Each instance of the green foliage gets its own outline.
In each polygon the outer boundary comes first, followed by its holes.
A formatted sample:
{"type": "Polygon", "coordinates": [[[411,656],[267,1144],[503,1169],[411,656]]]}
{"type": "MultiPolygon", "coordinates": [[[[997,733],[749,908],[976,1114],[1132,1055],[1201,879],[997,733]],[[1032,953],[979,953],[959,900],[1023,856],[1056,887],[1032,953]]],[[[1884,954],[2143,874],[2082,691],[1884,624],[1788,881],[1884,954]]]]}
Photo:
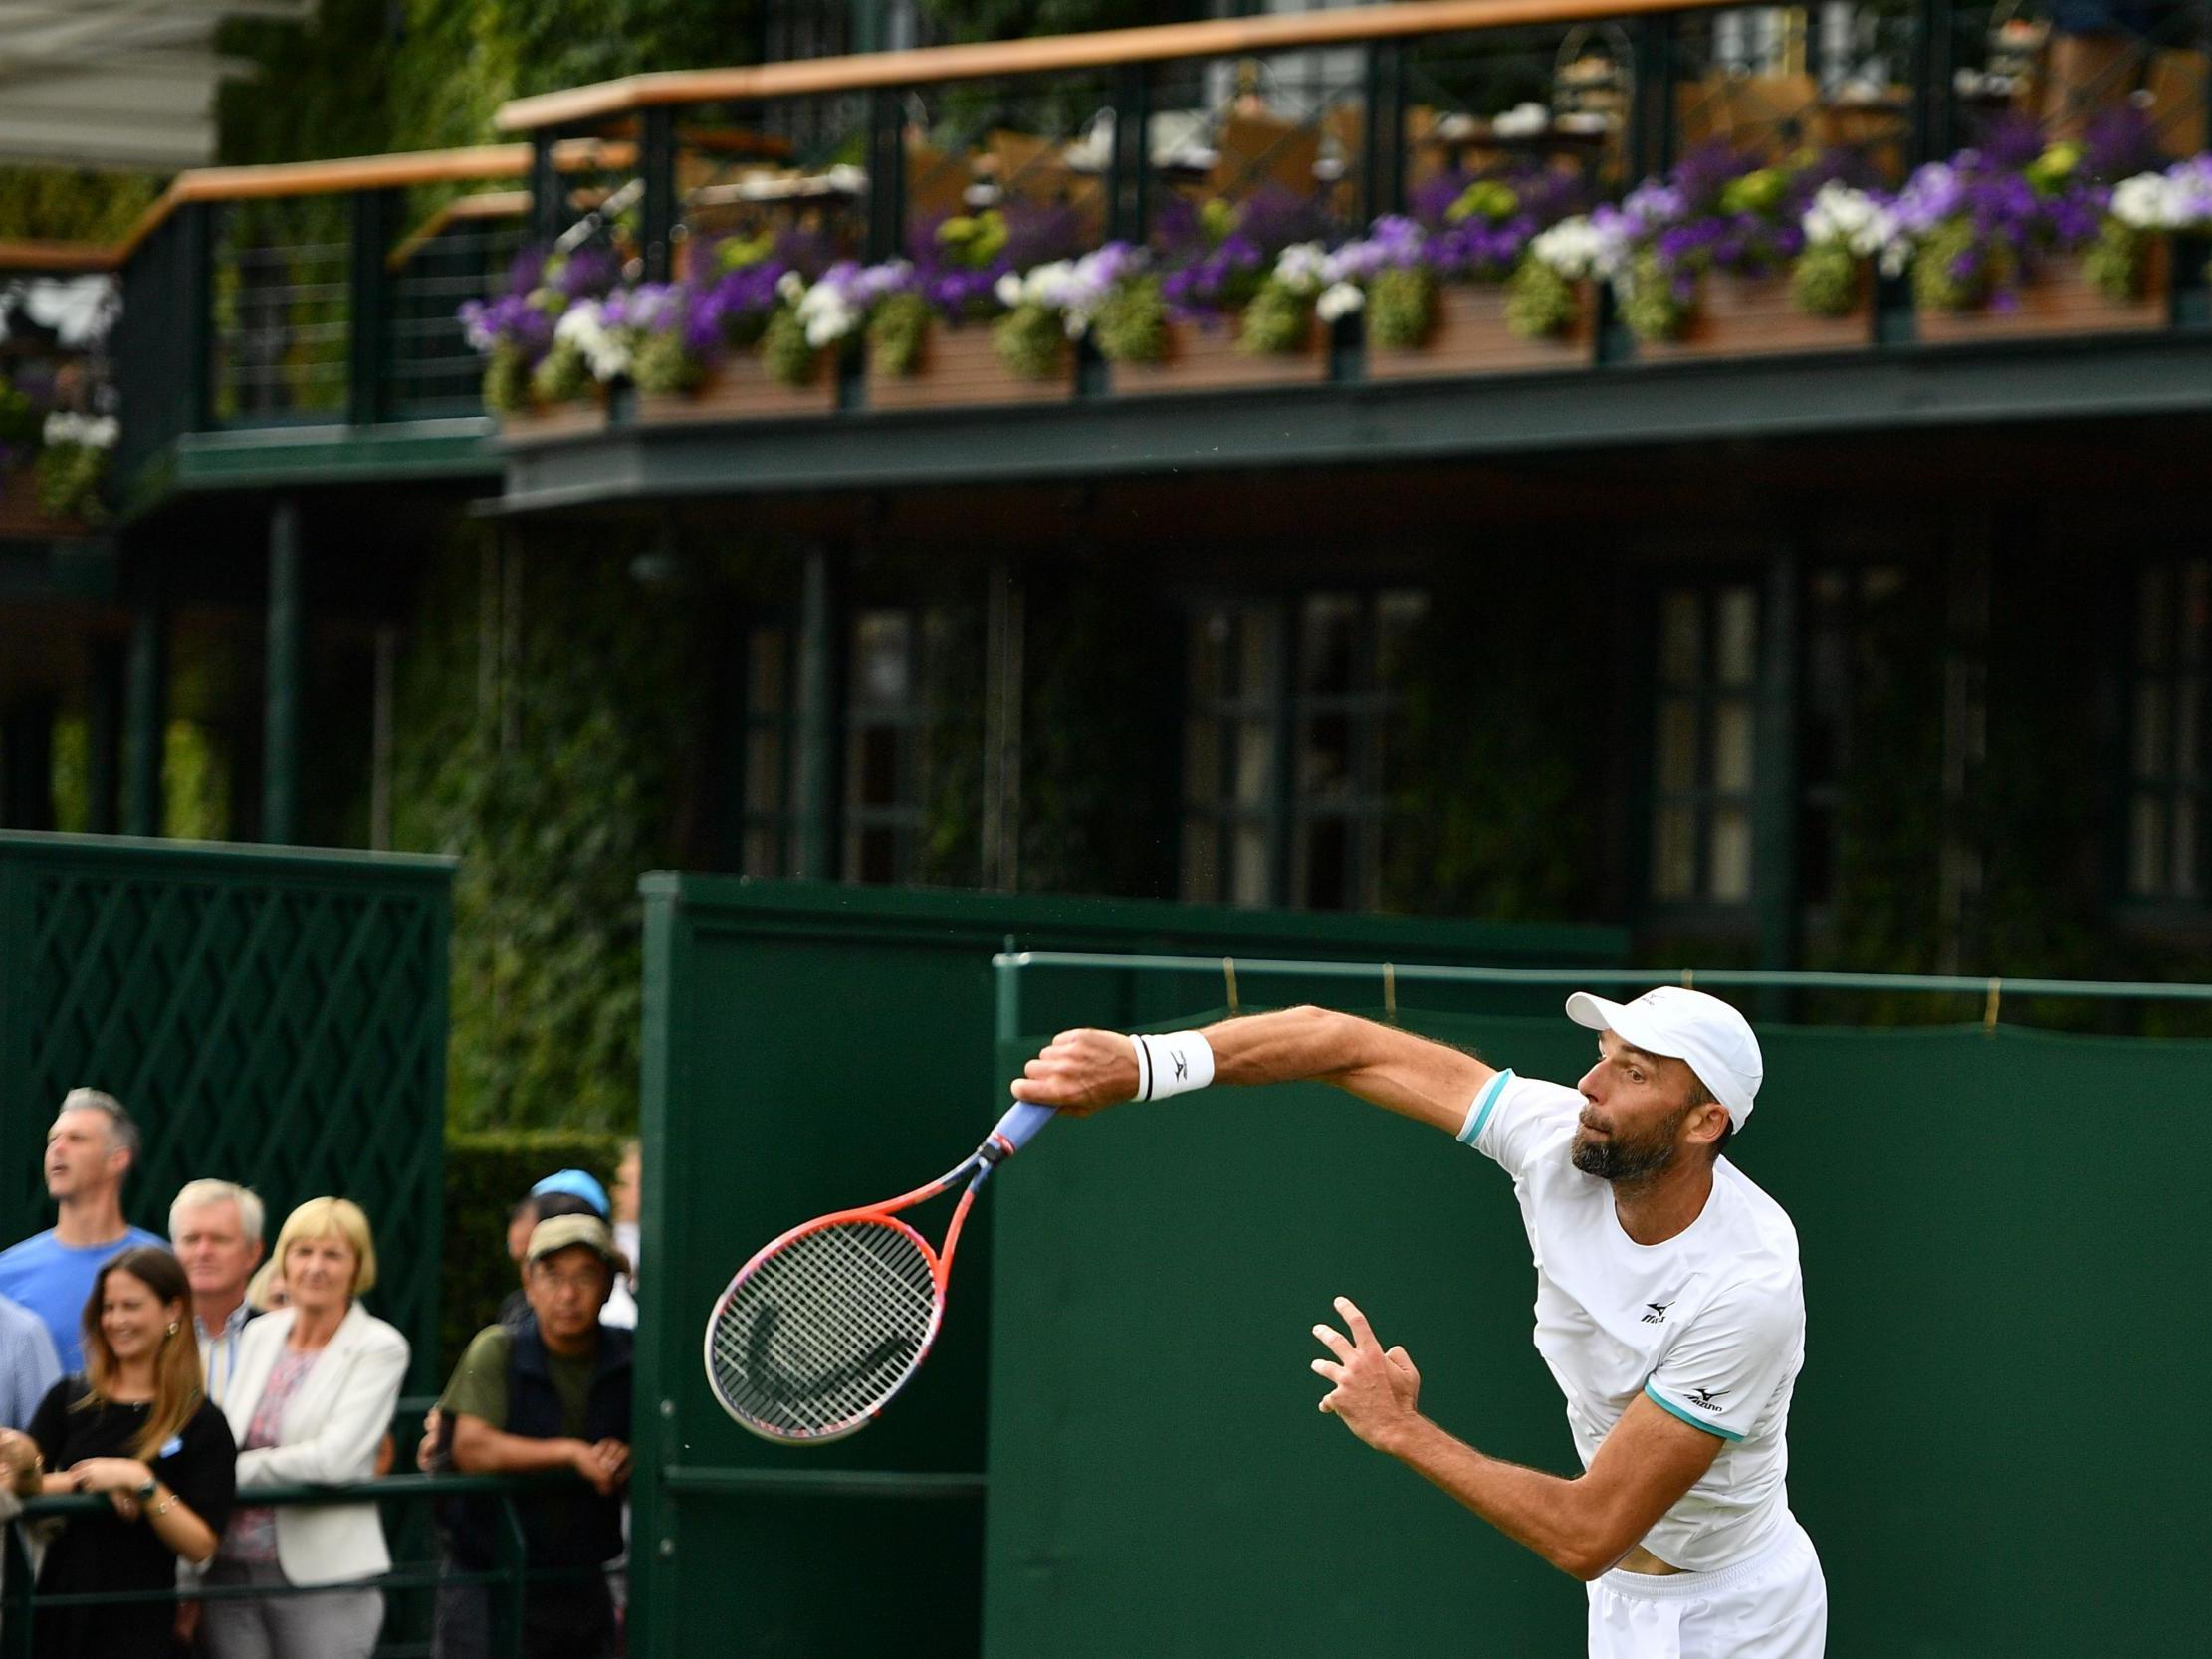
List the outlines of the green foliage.
{"type": "Polygon", "coordinates": [[[2097,238],[2084,254],[2084,276],[2101,295],[2117,304],[2132,302],[2141,294],[2147,261],[2148,239],[2145,233],[2107,216],[2097,238]]]}
{"type": "Polygon", "coordinates": [[[1072,545],[1054,553],[1053,579],[1029,584],[1021,760],[1021,885],[1025,890],[1144,897],[1174,896],[1178,848],[1160,827],[1176,819],[1180,786],[1178,745],[1160,734],[1176,731],[1184,677],[1185,621],[1171,606],[1128,581],[1117,557],[1082,544],[1088,521],[1076,521],[1072,545]]]}
{"type": "Polygon", "coordinates": [[[955,216],[944,221],[935,232],[935,241],[948,262],[968,269],[983,270],[991,266],[1004,249],[1008,238],[1008,228],[1003,214],[995,208],[972,216],[955,216]]]}
{"type": "Polygon", "coordinates": [[[1445,219],[1452,224],[1462,223],[1471,218],[1493,223],[1511,215],[1518,208],[1519,196],[1510,186],[1496,180],[1479,180],[1471,184],[1446,208],[1445,219]]]}
{"type": "Polygon", "coordinates": [[[1160,361],[1166,353],[1168,314],[1159,276],[1143,274],[1121,285],[1102,303],[1092,327],[1099,350],[1109,361],[1131,363],[1160,361]]]}
{"type": "Polygon", "coordinates": [[[1983,305],[2014,257],[2003,238],[1990,238],[1983,259],[1968,261],[1976,246],[1976,233],[1970,221],[1960,218],[1937,225],[1915,249],[1911,267],[1911,281],[1916,303],[1924,309],[1964,311],[1983,305]],[[1962,277],[1956,273],[1963,268],[1969,273],[1962,277]]]}
{"type": "Polygon", "coordinates": [[[13,386],[4,375],[0,375],[0,445],[28,448],[37,446],[42,440],[43,420],[27,395],[13,386]]]}
{"type": "Polygon", "coordinates": [[[434,558],[399,677],[394,763],[395,845],[461,857],[455,888],[449,1100],[455,1128],[565,1126],[613,1130],[635,1122],[641,985],[639,872],[682,861],[672,841],[680,778],[706,674],[693,600],[679,590],[643,586],[630,574],[631,555],[655,544],[605,527],[534,527],[528,554],[495,552],[488,533],[462,522],[434,558]]]}
{"type": "Polygon", "coordinates": [[[36,468],[36,492],[41,511],[49,517],[96,524],[104,522],[109,515],[101,491],[109,470],[110,451],[89,444],[59,443],[47,445],[39,452],[36,468]]]}
{"type": "Polygon", "coordinates": [[[1572,327],[1581,314],[1582,301],[1576,285],[1543,261],[1525,258],[1508,279],[1504,315],[1509,330],[1518,338],[1533,340],[1559,336],[1572,327]]]}
{"type": "Polygon", "coordinates": [[[1786,169],[1769,167],[1755,170],[1731,180],[1722,187],[1719,202],[1722,213],[1734,215],[1771,213],[1781,202],[1789,186],[1790,174],[1786,169]]]}
{"type": "Polygon", "coordinates": [[[1602,682],[1581,669],[1573,654],[1546,650],[1468,651],[1468,639],[1544,640],[1575,632],[1574,597],[1531,561],[1506,560],[1473,573],[1456,566],[1440,571],[1428,616],[1408,646],[1399,729],[1384,782],[1394,817],[1385,839],[1384,908],[1423,915],[1516,921],[1568,921],[1601,914],[1602,816],[1588,810],[1589,779],[1606,771],[1607,713],[1602,682]]]}
{"type": "Polygon", "coordinates": [[[658,328],[646,332],[634,351],[630,377],[641,392],[658,395],[686,393],[696,389],[704,378],[705,364],[687,347],[681,328],[658,328]]]}
{"type": "Polygon", "coordinates": [[[511,416],[525,411],[530,405],[532,374],[531,366],[522,351],[512,344],[504,342],[495,346],[487,361],[482,390],[486,406],[494,415],[511,416]]]}
{"type": "Polygon", "coordinates": [[[1027,304],[1017,307],[993,325],[993,345],[1000,361],[1014,376],[1040,381],[1054,377],[1064,366],[1067,341],[1064,325],[1056,313],[1042,306],[1027,304]]]}
{"type": "Polygon", "coordinates": [[[0,240],[24,239],[105,243],[121,239],[158,196],[161,182],[145,174],[86,171],[60,167],[0,166],[0,240]]]}
{"type": "Polygon", "coordinates": [[[1264,284],[1242,311],[1238,343],[1239,350],[1257,354],[1283,354],[1299,350],[1308,339],[1311,311],[1308,300],[1272,280],[1264,284]]]}
{"type": "Polygon", "coordinates": [[[762,351],[766,368],[774,379],[788,386],[801,387],[811,383],[818,369],[821,353],[809,341],[793,308],[785,306],[776,310],[769,319],[762,340],[762,351]]]}
{"type": "Polygon", "coordinates": [[[886,297],[874,307],[867,321],[866,335],[871,373],[887,378],[911,376],[920,368],[924,340],[933,315],[926,300],[917,293],[900,293],[886,297]]]}
{"type": "Polygon", "coordinates": [[[1848,314],[1858,303],[1860,292],[1860,263],[1847,246],[1836,243],[1826,243],[1808,248],[1795,265],[1790,278],[1792,299],[1799,309],[1813,315],[1838,316],[1848,314]]]}
{"type": "Polygon", "coordinates": [[[1684,301],[1676,297],[1671,279],[1661,271],[1656,253],[1648,249],[1636,253],[1630,267],[1630,283],[1622,302],[1622,316],[1637,338],[1653,342],[1679,338],[1687,328],[1695,310],[1695,300],[1684,301]]]}
{"type": "Polygon", "coordinates": [[[563,1168],[583,1168],[610,1188],[624,1139],[620,1133],[571,1130],[453,1133],[446,1138],[442,1254],[440,1264],[440,1376],[450,1370],[473,1336],[496,1319],[500,1305],[519,1284],[517,1270],[506,1249],[506,1226],[512,1209],[541,1178],[563,1168]]]}
{"type": "Polygon", "coordinates": [[[592,396],[596,390],[596,383],[579,346],[571,340],[557,340],[552,349],[530,374],[530,388],[533,399],[542,404],[558,404],[581,401],[592,396]]]}
{"type": "Polygon", "coordinates": [[[1422,266],[1381,270],[1371,281],[1367,305],[1369,337],[1377,344],[1394,349],[1409,349],[1420,345],[1432,328],[1436,300],[1435,276],[1422,266]]]}

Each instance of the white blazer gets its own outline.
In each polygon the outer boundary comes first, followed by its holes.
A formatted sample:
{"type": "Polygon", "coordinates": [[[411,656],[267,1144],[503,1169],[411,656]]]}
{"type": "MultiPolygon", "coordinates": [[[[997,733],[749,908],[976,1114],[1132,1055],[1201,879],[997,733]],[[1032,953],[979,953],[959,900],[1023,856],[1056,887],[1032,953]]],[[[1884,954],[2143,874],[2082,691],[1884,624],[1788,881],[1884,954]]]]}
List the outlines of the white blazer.
{"type": "MultiPolygon", "coordinates": [[[[356,1301],[286,1407],[280,1445],[239,1452],[237,1466],[238,1505],[248,1506],[255,1487],[345,1482],[370,1477],[380,1440],[391,1424],[409,1355],[409,1343],[394,1327],[371,1316],[356,1301]]],[[[290,1583],[321,1585],[368,1577],[388,1570],[390,1559],[374,1505],[283,1506],[274,1512],[279,1564],[290,1583]]],[[[244,1330],[224,1408],[235,1439],[242,1445],[273,1367],[285,1348],[296,1317],[288,1308],[252,1321],[244,1330]]]]}

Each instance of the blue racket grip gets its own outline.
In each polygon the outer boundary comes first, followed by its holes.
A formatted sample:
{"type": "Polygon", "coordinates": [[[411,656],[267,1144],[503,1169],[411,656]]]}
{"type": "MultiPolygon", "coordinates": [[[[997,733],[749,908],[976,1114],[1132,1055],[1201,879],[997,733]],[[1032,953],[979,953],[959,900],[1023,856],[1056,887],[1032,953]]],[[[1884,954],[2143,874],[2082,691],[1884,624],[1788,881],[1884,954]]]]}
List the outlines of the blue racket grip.
{"type": "Polygon", "coordinates": [[[1003,1139],[1013,1150],[1018,1151],[1048,1123],[1058,1115],[1054,1109],[1033,1103],[1017,1102],[1001,1118],[995,1126],[993,1134],[1003,1139]]]}

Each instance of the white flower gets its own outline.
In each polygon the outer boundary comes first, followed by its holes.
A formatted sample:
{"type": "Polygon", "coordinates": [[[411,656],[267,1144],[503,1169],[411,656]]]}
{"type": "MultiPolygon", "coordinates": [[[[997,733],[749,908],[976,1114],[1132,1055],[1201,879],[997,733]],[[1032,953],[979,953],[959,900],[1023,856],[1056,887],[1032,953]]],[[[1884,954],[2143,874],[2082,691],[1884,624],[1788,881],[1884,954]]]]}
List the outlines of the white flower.
{"type": "Polygon", "coordinates": [[[1621,249],[1587,217],[1575,216],[1563,220],[1533,237],[1529,245],[1529,255],[1567,280],[1579,281],[1596,274],[1610,273],[1620,262],[1621,249]]]}
{"type": "Polygon", "coordinates": [[[998,303],[1007,310],[1015,309],[1023,303],[1023,284],[1019,277],[1011,273],[1000,275],[995,285],[994,294],[998,303]]]}
{"type": "Polygon", "coordinates": [[[1315,313],[1323,322],[1332,323],[1363,309],[1365,300],[1364,291],[1354,283],[1338,282],[1323,291],[1315,303],[1315,313]]]}
{"type": "Polygon", "coordinates": [[[113,417],[104,416],[95,417],[66,411],[55,411],[46,416],[42,429],[43,441],[49,446],[73,445],[105,450],[112,448],[118,436],[118,425],[113,417]]]}
{"type": "Polygon", "coordinates": [[[1898,228],[1895,216],[1880,199],[1833,181],[1823,185],[1800,221],[1809,246],[1842,246],[1861,259],[1884,253],[1897,238],[1898,228]]]}
{"type": "Polygon", "coordinates": [[[569,343],[580,353],[594,378],[604,384],[627,374],[631,359],[630,343],[624,331],[607,327],[600,304],[592,301],[577,301],[565,311],[554,325],[555,343],[569,343]]]}
{"type": "Polygon", "coordinates": [[[95,417],[87,423],[83,441],[91,447],[101,449],[111,449],[114,447],[119,434],[118,420],[111,416],[95,417]]]}
{"type": "Polygon", "coordinates": [[[786,303],[795,305],[806,293],[807,286],[803,278],[793,271],[787,271],[778,279],[775,290],[779,298],[786,303]]]}
{"type": "Polygon", "coordinates": [[[1496,116],[1492,122],[1493,134],[1500,139],[1532,137],[1545,132],[1551,123],[1551,114],[1545,104],[1527,101],[1496,116]]]}
{"type": "Polygon", "coordinates": [[[1278,256],[1272,279],[1295,296],[1313,295],[1325,285],[1327,264],[1326,250],[1320,242],[1306,242],[1285,247],[1278,256]]]}
{"type": "Polygon", "coordinates": [[[2110,204],[2111,215],[2128,227],[2139,230],[2176,228],[2174,192],[2167,177],[2158,173],[2143,173],[2121,181],[2113,189],[2110,204]]]}

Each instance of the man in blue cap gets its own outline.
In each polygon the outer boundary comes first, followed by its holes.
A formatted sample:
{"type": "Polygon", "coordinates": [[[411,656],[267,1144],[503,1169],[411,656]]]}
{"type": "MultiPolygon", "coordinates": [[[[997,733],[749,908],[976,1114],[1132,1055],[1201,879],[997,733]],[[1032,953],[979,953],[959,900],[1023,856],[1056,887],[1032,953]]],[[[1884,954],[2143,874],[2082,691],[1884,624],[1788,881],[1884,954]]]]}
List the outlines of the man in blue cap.
{"type": "MultiPolygon", "coordinates": [[[[605,1222],[610,1218],[610,1203],[603,1184],[586,1170],[571,1167],[559,1170],[539,1180],[511,1213],[509,1232],[510,1253],[521,1275],[529,1236],[539,1222],[566,1215],[592,1215],[605,1222]]],[[[614,1289],[601,1313],[601,1323],[624,1329],[635,1329],[636,1305],[618,1271],[614,1289]]],[[[531,1311],[525,1290],[519,1286],[503,1303],[498,1322],[512,1330],[530,1321],[531,1311]]]]}

